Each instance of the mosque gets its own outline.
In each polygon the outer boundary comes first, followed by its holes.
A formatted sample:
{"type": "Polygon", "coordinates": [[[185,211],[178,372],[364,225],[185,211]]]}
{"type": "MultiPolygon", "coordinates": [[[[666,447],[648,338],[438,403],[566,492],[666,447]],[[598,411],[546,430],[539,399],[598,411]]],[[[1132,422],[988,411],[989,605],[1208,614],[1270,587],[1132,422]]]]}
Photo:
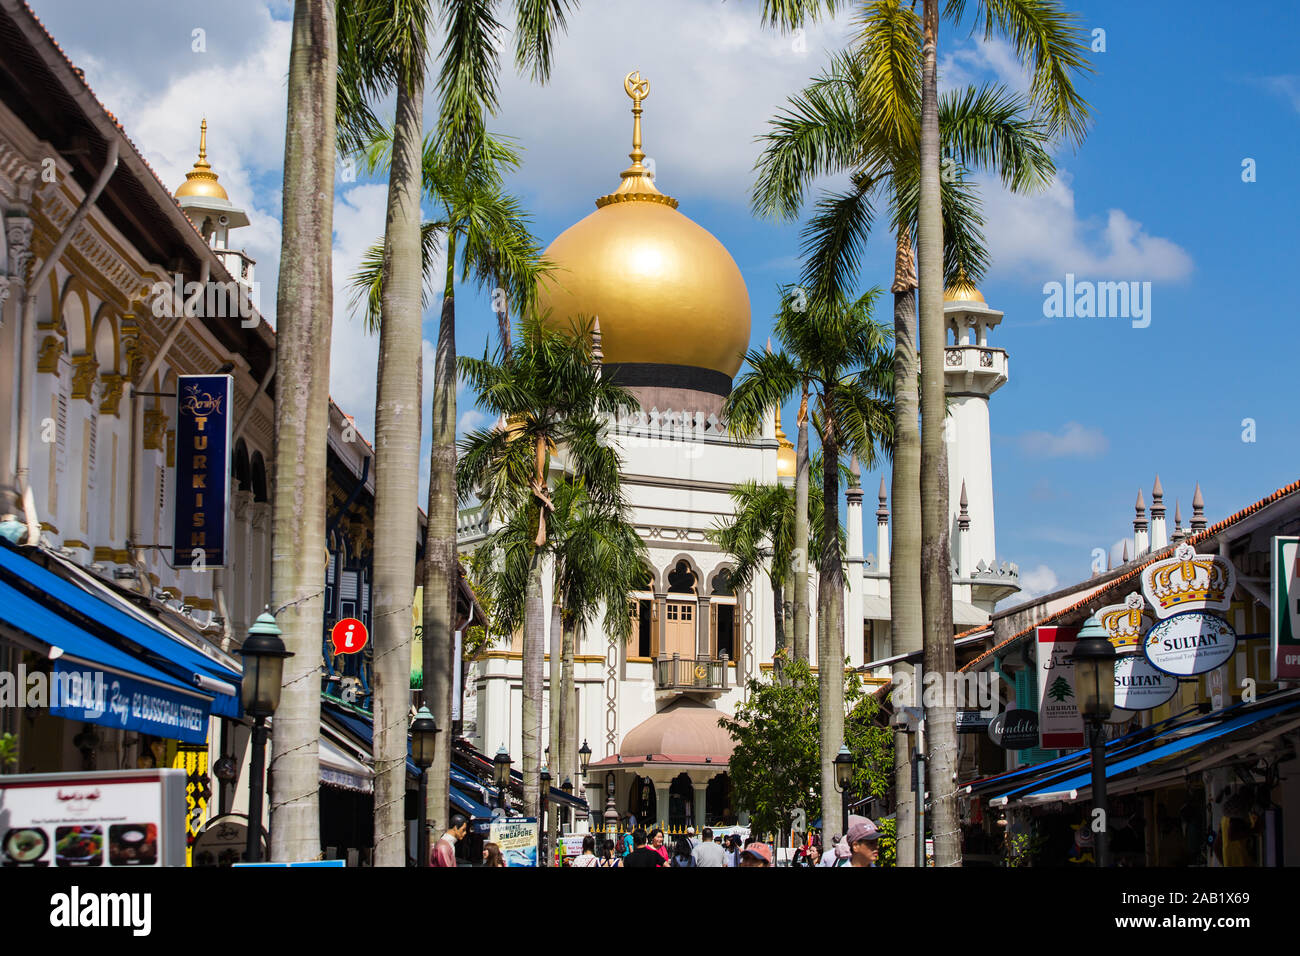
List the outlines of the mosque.
{"type": "MultiPolygon", "coordinates": [[[[640,411],[614,422],[611,431],[623,461],[622,482],[650,558],[644,586],[628,606],[635,625],[627,642],[611,643],[596,627],[578,635],[575,654],[576,744],[585,740],[592,751],[587,798],[597,816],[603,807],[678,826],[735,821],[727,774],[731,740],[717,725],[718,713],[732,714],[748,679],[770,671],[775,644],[771,590],[761,577],[739,590],[729,580],[733,559],[707,539],[707,531],[732,513],[731,489],[744,481],[794,482],[795,449],[781,429],[778,408],[757,435],[729,436],[720,415],[752,337],[747,288],[735,260],[713,235],[679,211],[677,200],[659,191],[641,149],[641,115],[649,84],[634,72],[625,82],[634,118],[632,161],[615,190],[595,200],[596,210],[560,234],[544,253],[558,265],[557,278],[539,297],[552,316],[596,315],[604,369],[637,396],[640,411]]],[[[992,393],[1008,380],[1008,354],[987,340],[1002,318],[969,283],[944,295],[950,341],[945,350],[945,377],[952,410],[948,441],[953,559],[954,626],[957,631],[988,624],[995,603],[1019,590],[1018,569],[996,556],[988,402],[992,393]]],[[[855,479],[846,494],[847,564],[845,651],[852,667],[874,664],[870,678],[883,684],[890,674],[889,511],[883,478],[878,496],[874,551],[864,554],[863,490],[855,479]]],[[[501,638],[470,665],[465,684],[463,732],[483,751],[521,751],[522,660],[520,639],[501,638]]],[[[460,514],[458,532],[461,552],[472,551],[490,530],[484,515],[472,508],[460,514]]],[[[548,647],[558,652],[558,635],[548,634],[548,647]]]]}

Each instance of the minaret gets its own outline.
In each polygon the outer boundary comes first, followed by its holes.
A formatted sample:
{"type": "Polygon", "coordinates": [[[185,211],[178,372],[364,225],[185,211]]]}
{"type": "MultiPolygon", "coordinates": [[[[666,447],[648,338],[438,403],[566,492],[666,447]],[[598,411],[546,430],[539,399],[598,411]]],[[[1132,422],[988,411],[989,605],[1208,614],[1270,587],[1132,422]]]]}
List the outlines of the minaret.
{"type": "Polygon", "coordinates": [[[959,505],[957,545],[957,573],[959,578],[964,579],[968,577],[970,572],[969,555],[969,535],[971,522],[968,507],[968,499],[966,483],[964,479],[962,482],[959,505]]]}
{"type": "Polygon", "coordinates": [[[1133,524],[1134,532],[1133,541],[1135,558],[1141,557],[1148,549],[1148,525],[1143,494],[1139,488],[1135,508],[1136,515],[1133,524]]]}
{"type": "Polygon", "coordinates": [[[862,493],[858,460],[855,454],[850,461],[850,476],[846,493],[846,554],[847,596],[844,622],[858,622],[845,630],[845,653],[854,667],[865,664],[867,660],[862,628],[865,585],[864,578],[862,493]]]}
{"type": "Polygon", "coordinates": [[[889,573],[890,567],[890,550],[889,511],[887,505],[887,492],[884,478],[882,476],[878,496],[878,508],[876,513],[877,523],[877,553],[879,557],[877,567],[880,572],[889,573]]]}
{"type": "Polygon", "coordinates": [[[1157,473],[1152,493],[1151,518],[1151,551],[1158,551],[1166,547],[1169,543],[1166,529],[1165,510],[1163,502],[1163,491],[1159,476],[1157,473]]]}
{"type": "Polygon", "coordinates": [[[193,168],[186,174],[186,181],[175,191],[175,198],[208,244],[217,251],[228,272],[243,285],[252,287],[254,261],[243,253],[231,250],[229,243],[229,230],[249,225],[249,219],[245,211],[233,205],[207,159],[206,142],[207,125],[205,118],[201,123],[199,153],[193,168]]]}
{"type": "MultiPolygon", "coordinates": [[[[1008,358],[1005,350],[989,346],[988,333],[1002,322],[1003,313],[988,307],[981,293],[963,277],[944,293],[944,311],[949,338],[944,351],[944,379],[949,411],[944,433],[948,460],[950,535],[958,541],[965,539],[967,549],[957,560],[959,571],[968,577],[981,560],[989,568],[997,567],[989,407],[990,396],[1008,380],[1008,358]],[[959,527],[963,483],[965,491],[968,528],[963,532],[959,527]]],[[[973,583],[971,598],[978,605],[988,605],[1020,589],[1014,577],[999,577],[995,587],[973,583]]]]}
{"type": "Polygon", "coordinates": [[[1194,533],[1205,530],[1206,526],[1206,520],[1204,512],[1204,502],[1200,486],[1198,481],[1195,487],[1194,495],[1192,503],[1193,507],[1193,512],[1190,527],[1191,532],[1194,533]]]}
{"type": "Polygon", "coordinates": [[[1182,517],[1180,500],[1176,498],[1175,519],[1175,527],[1172,538],[1172,543],[1177,544],[1181,542],[1188,534],[1182,526],[1182,517]]]}

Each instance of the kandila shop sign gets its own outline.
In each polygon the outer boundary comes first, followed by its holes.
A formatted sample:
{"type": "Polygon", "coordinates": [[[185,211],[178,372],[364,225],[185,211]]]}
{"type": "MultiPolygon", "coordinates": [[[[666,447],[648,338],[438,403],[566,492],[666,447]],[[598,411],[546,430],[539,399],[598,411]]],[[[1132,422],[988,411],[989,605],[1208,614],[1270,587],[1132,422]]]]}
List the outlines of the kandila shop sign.
{"type": "Polygon", "coordinates": [[[1039,728],[1038,713],[1027,710],[1010,710],[998,714],[989,724],[988,735],[994,744],[1006,750],[1023,750],[1037,747],[1039,738],[1039,728]]]}

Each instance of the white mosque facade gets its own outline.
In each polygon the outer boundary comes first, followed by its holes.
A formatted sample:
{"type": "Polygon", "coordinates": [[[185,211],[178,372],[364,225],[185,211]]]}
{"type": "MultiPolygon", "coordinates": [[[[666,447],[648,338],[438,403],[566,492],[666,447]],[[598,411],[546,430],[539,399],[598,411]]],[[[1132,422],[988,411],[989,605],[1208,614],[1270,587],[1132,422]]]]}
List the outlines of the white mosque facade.
{"type": "MultiPolygon", "coordinates": [[[[576,636],[574,750],[585,739],[592,751],[587,798],[599,817],[611,787],[617,812],[681,826],[733,822],[725,769],[732,748],[716,717],[733,714],[748,679],[770,673],[776,645],[772,591],[763,575],[736,591],[727,579],[734,560],[708,539],[708,531],[732,513],[731,489],[744,481],[793,483],[795,454],[775,410],[759,435],[729,436],[719,416],[751,335],[749,300],[739,269],[721,242],[676,210],[677,201],[660,193],[640,162],[640,98],[631,78],[635,120],[633,161],[615,192],[598,199],[596,211],[561,234],[545,252],[559,266],[559,279],[542,296],[553,315],[597,315],[605,369],[634,391],[642,408],[610,429],[623,463],[622,483],[651,562],[646,590],[634,595],[632,637],[615,644],[595,626],[576,636]]],[[[996,602],[1019,590],[1017,568],[996,558],[988,397],[1007,380],[1007,352],[989,345],[989,333],[1002,318],[971,285],[960,285],[944,298],[951,339],[945,354],[945,375],[952,408],[947,448],[950,462],[954,627],[959,631],[987,623],[996,602]]],[[[854,668],[890,658],[889,513],[882,481],[876,505],[873,541],[866,533],[862,488],[849,488],[846,495],[847,563],[845,654],[854,668]]],[[[484,752],[521,753],[522,662],[519,643],[504,636],[469,665],[464,691],[464,732],[484,752]]],[[[490,530],[482,515],[471,508],[459,516],[459,548],[471,552],[490,530]]],[[[871,668],[868,678],[883,684],[890,672],[888,664],[871,668]]],[[[548,647],[558,653],[558,635],[550,635],[548,614],[548,647]]]]}

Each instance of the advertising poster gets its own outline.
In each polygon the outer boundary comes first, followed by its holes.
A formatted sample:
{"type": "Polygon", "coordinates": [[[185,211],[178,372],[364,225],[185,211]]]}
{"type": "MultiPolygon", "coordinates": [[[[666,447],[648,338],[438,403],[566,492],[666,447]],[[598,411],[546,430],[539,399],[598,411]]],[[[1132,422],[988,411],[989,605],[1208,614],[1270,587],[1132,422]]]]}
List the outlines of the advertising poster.
{"type": "Polygon", "coordinates": [[[508,867],[537,867],[538,823],[536,818],[514,818],[507,821],[493,821],[490,826],[488,840],[495,843],[499,846],[508,867]]]}
{"type": "Polygon", "coordinates": [[[178,769],[53,774],[35,774],[0,776],[0,867],[97,867],[184,866],[186,862],[185,799],[186,772],[178,769]]]}
{"type": "Polygon", "coordinates": [[[231,404],[233,377],[229,375],[183,375],[178,377],[176,447],[173,567],[225,568],[230,466],[231,404]]]}
{"type": "Polygon", "coordinates": [[[1272,604],[1271,609],[1271,676],[1274,681],[1300,679],[1300,537],[1279,537],[1272,538],[1271,573],[1272,604]]]}
{"type": "Polygon", "coordinates": [[[1046,626],[1037,628],[1037,650],[1040,746],[1046,749],[1075,749],[1083,747],[1085,738],[1082,718],[1078,710],[1074,684],[1074,666],[1067,660],[1073,653],[1078,628],[1046,626]]]}

